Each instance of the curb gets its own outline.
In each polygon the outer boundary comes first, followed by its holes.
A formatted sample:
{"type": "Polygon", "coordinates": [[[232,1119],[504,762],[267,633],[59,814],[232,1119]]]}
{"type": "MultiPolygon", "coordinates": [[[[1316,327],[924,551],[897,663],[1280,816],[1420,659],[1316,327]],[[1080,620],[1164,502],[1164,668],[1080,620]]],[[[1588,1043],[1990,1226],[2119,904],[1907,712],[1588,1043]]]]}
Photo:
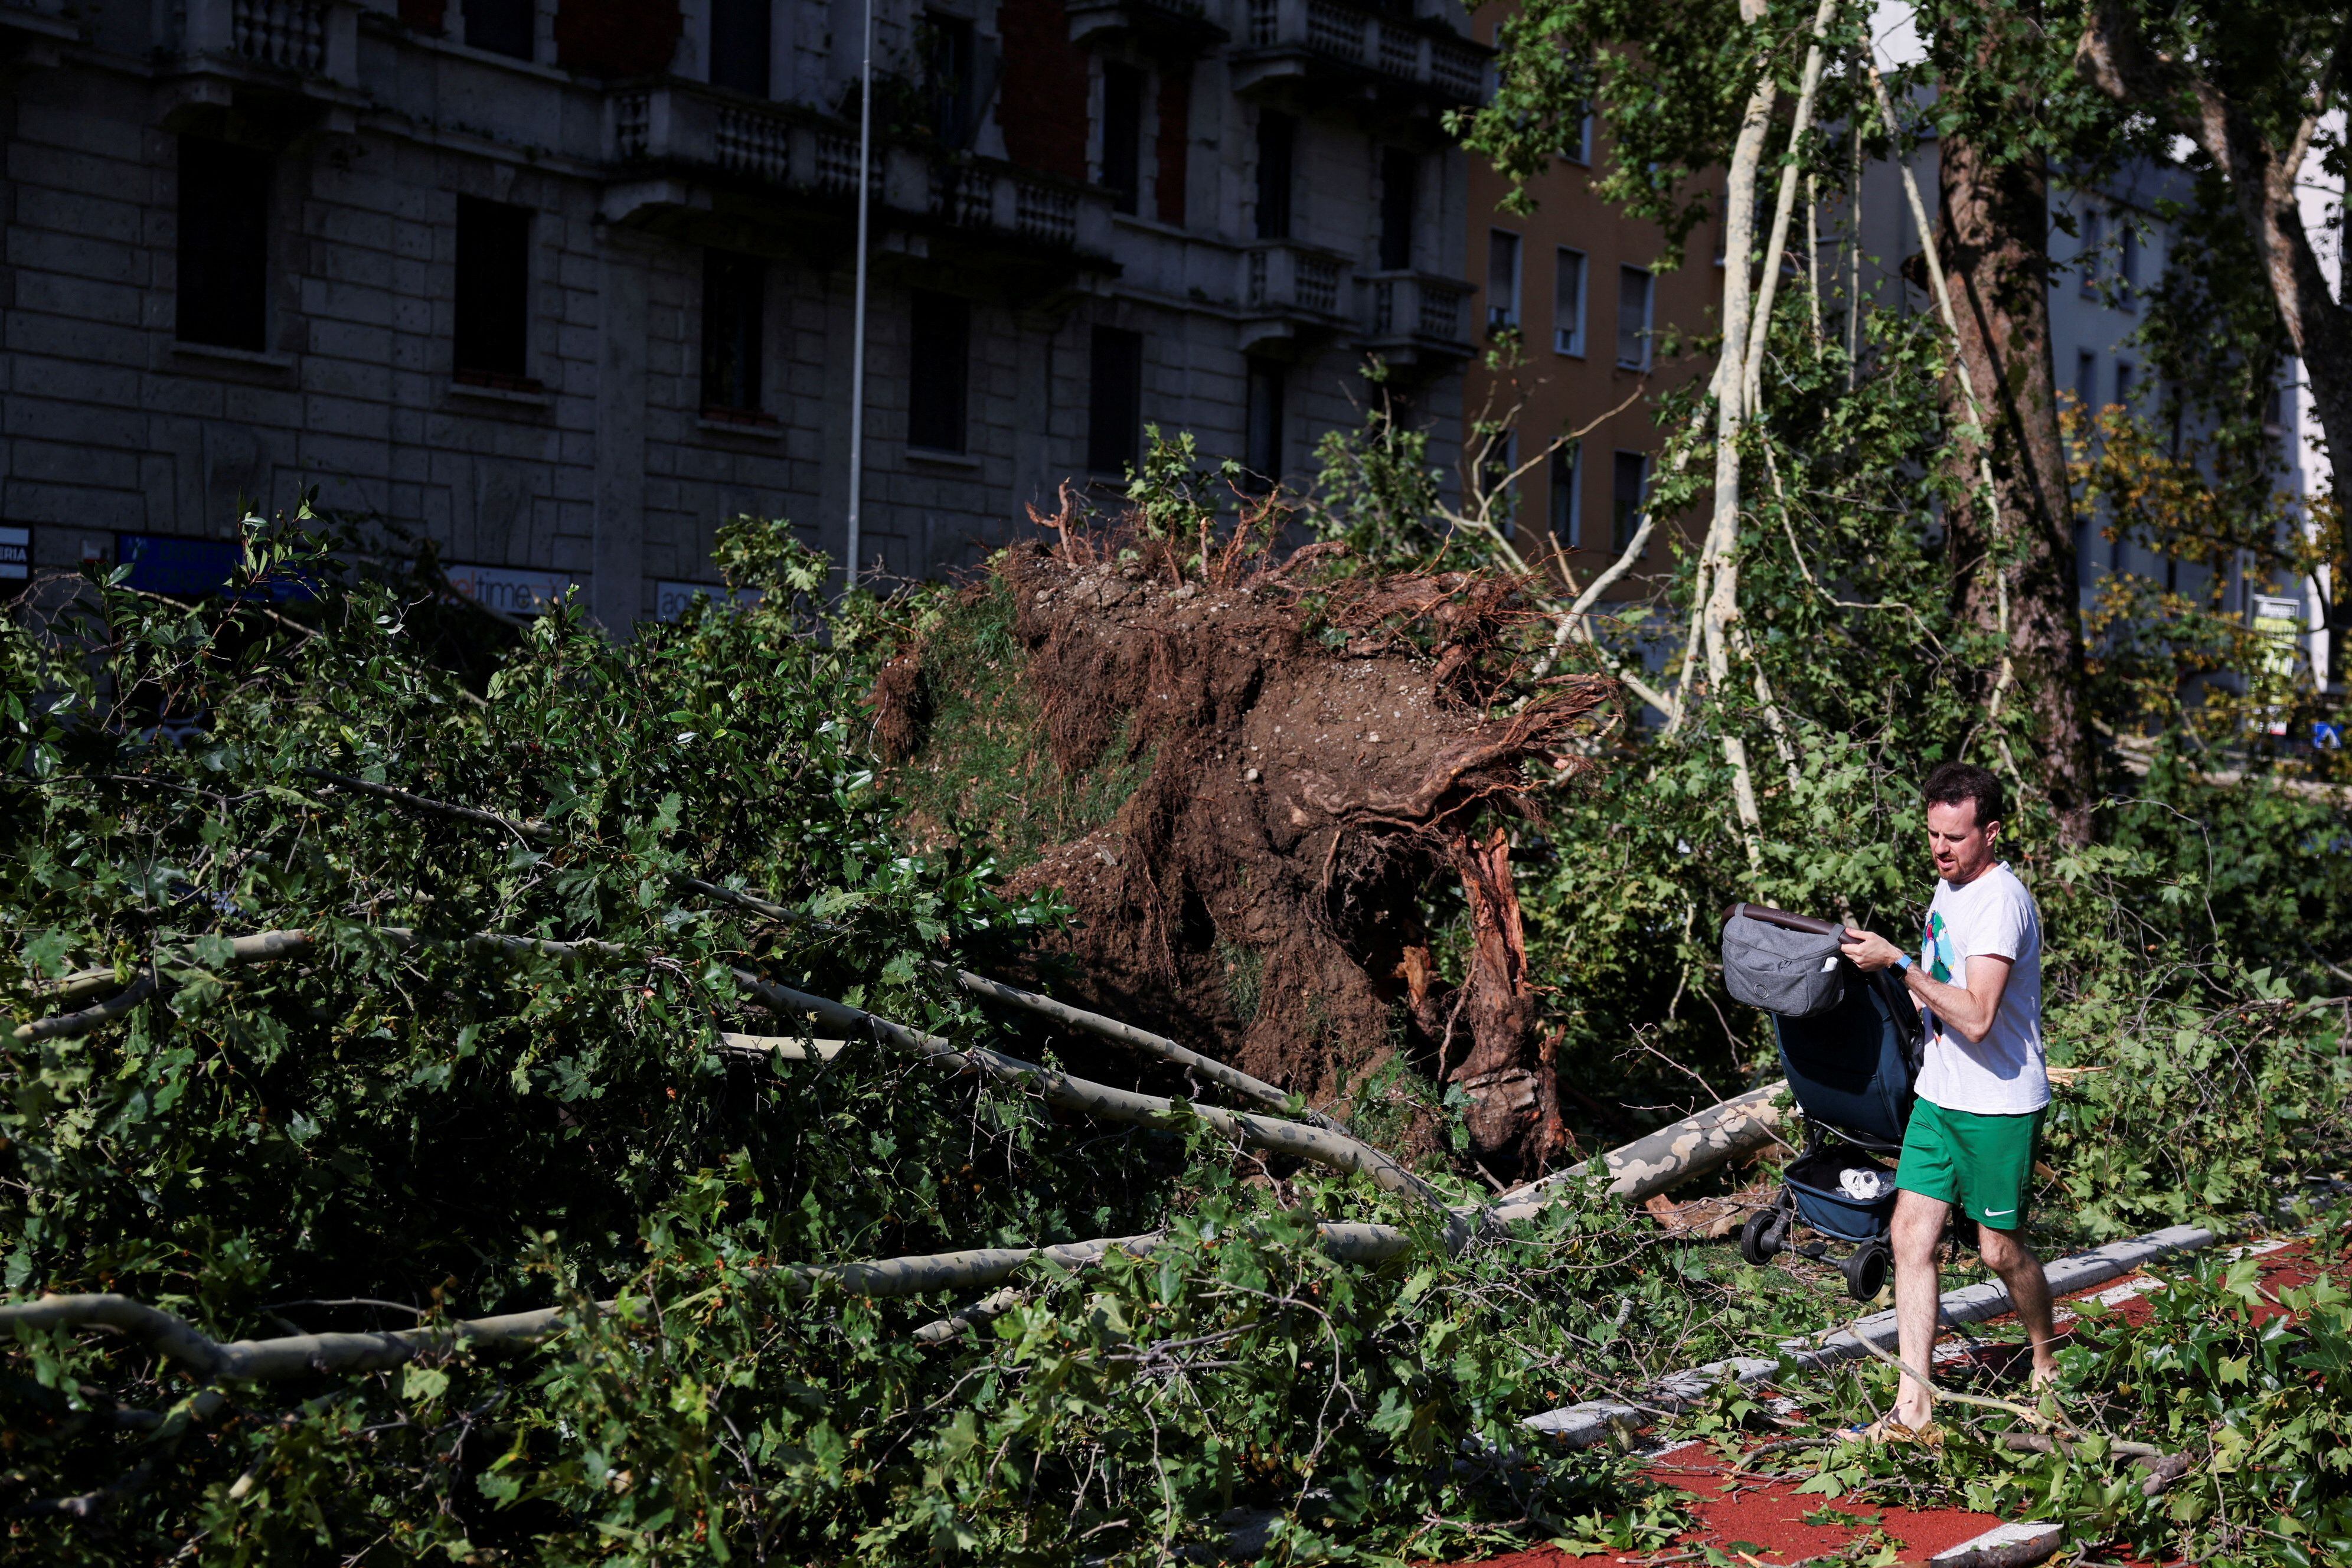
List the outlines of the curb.
{"type": "MultiPolygon", "coordinates": [[[[1732,1357],[1675,1373],[1660,1381],[1643,1405],[1604,1400],[1589,1401],[1528,1417],[1523,1426],[1570,1448],[1596,1446],[1618,1431],[1633,1432],[1696,1404],[1727,1379],[1746,1385],[1768,1381],[1789,1368],[1817,1371],[1866,1356],[1864,1342],[1888,1349],[1896,1340],[1895,1317],[1891,1310],[1865,1317],[1816,1342],[1803,1338],[1781,1342],[1779,1358],[1732,1357]]],[[[2123,1276],[2160,1258],[2210,1247],[2220,1237],[2203,1227],[2180,1226],[2130,1238],[2045,1264],[2053,1298],[2072,1294],[2123,1276]]],[[[1941,1297],[1940,1321],[1947,1327],[2000,1317],[2011,1310],[2007,1288],[1995,1280],[1947,1292],[1941,1297]]],[[[1999,1568],[2040,1559],[2004,1555],[1935,1560],[1948,1568],[1999,1568]]],[[[1973,1550],[1980,1542],[1971,1542],[1954,1552],[1973,1550]]],[[[2004,1526],[2003,1530],[2048,1527],[2004,1526]]]]}
{"type": "Polygon", "coordinates": [[[2063,1543],[2061,1526],[2049,1523],[2013,1523],[2000,1525],[1979,1536],[1934,1555],[1929,1560],[1929,1568],[2031,1568],[2053,1556],[2063,1543]]]}

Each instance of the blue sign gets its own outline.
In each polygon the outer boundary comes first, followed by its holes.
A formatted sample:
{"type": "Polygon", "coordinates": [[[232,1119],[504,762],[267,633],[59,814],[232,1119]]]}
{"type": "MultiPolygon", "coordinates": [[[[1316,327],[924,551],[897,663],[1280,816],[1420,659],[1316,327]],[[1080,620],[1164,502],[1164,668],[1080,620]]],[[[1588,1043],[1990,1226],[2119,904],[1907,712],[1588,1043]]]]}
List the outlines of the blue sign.
{"type": "MultiPolygon", "coordinates": [[[[224,591],[244,559],[243,545],[236,542],[117,532],[116,562],[131,569],[123,581],[126,586],[143,592],[182,597],[197,597],[224,591]]],[[[312,585],[294,574],[275,574],[251,590],[256,595],[278,600],[313,597],[312,585]]]]}

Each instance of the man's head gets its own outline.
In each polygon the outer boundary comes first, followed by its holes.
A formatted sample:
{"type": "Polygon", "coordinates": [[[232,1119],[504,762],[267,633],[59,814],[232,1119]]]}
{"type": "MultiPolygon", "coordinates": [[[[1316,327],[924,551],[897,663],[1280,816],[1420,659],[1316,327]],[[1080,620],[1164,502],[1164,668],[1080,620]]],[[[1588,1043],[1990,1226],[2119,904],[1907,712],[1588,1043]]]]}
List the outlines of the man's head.
{"type": "Polygon", "coordinates": [[[1965,885],[1995,864],[1995,846],[2005,813],[2005,794],[2000,779],[1987,769],[1962,763],[1945,763],[1931,772],[1923,789],[1931,853],[1939,875],[1955,886],[1965,885]]]}

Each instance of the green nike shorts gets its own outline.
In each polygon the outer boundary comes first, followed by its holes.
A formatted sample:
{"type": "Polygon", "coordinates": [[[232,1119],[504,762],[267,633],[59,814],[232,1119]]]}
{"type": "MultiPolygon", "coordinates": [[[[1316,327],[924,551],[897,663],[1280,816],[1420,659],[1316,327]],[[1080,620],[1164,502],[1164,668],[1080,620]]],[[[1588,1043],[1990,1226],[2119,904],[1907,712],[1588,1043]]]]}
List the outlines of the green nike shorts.
{"type": "Polygon", "coordinates": [[[2033,1158],[2043,1110],[2014,1114],[1983,1114],[1945,1109],[1924,1099],[1916,1100],[1907,1127],[1895,1179],[1896,1187],[1957,1205],[1982,1226],[2009,1232],[2021,1226],[2028,1204],[2033,1158]]]}

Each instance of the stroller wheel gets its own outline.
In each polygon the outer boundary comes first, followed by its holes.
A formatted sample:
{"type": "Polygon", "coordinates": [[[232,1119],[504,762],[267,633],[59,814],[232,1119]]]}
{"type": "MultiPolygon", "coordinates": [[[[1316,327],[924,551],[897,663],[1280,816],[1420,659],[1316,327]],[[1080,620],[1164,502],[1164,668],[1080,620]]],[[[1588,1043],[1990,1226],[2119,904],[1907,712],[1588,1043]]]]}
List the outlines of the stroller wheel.
{"type": "Polygon", "coordinates": [[[1891,1261],[1889,1251],[1884,1243],[1873,1241],[1863,1244],[1840,1267],[1847,1281],[1849,1293],[1856,1301],[1866,1302],[1874,1300],[1885,1286],[1891,1261]]]}
{"type": "Polygon", "coordinates": [[[1778,1233],[1778,1209],[1764,1209],[1752,1214],[1743,1226],[1739,1235],[1739,1248],[1742,1258],[1752,1265],[1763,1265],[1780,1248],[1781,1235],[1778,1233]]]}

